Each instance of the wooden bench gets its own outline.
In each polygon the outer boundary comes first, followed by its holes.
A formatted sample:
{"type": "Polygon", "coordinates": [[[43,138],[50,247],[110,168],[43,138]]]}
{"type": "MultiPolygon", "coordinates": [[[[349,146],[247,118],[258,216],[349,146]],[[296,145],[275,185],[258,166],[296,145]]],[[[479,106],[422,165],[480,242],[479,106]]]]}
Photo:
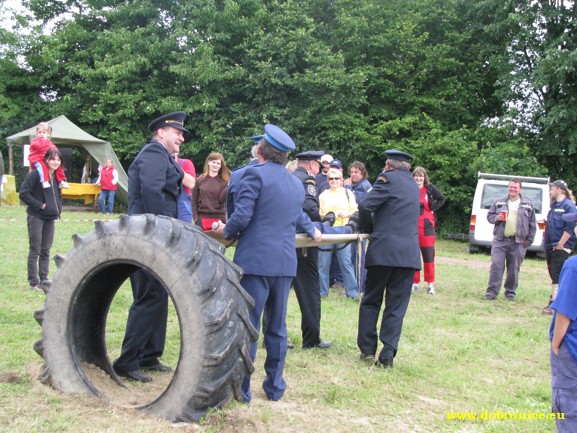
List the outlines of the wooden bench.
{"type": "Polygon", "coordinates": [[[97,197],[100,192],[100,185],[93,185],[89,183],[69,183],[70,189],[61,189],[62,199],[79,199],[84,200],[84,205],[90,205],[96,202],[97,197]]]}

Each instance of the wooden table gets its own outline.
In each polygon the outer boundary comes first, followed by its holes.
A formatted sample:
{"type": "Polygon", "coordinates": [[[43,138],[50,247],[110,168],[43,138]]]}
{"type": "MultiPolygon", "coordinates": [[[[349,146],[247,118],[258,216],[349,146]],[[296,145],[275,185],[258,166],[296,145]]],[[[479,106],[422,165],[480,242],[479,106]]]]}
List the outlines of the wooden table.
{"type": "Polygon", "coordinates": [[[101,189],[99,185],[95,185],[88,183],[69,183],[70,189],[61,189],[62,199],[79,199],[84,200],[84,205],[90,205],[96,202],[97,197],[99,194],[101,189]]]}

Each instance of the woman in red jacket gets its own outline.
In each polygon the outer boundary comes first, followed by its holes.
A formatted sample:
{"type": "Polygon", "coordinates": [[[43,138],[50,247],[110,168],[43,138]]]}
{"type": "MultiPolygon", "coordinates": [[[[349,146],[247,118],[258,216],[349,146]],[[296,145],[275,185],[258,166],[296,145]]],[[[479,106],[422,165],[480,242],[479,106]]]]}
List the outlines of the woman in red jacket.
{"type": "MultiPolygon", "coordinates": [[[[428,285],[428,294],[432,295],[436,294],[434,285],[435,279],[435,267],[434,263],[435,253],[435,217],[434,213],[445,204],[445,197],[435,185],[430,182],[426,170],[422,167],[416,167],[413,171],[413,178],[417,184],[420,192],[420,214],[418,226],[419,243],[423,260],[424,278],[428,285]]],[[[413,292],[419,291],[420,271],[416,271],[412,288],[413,292]]]]}

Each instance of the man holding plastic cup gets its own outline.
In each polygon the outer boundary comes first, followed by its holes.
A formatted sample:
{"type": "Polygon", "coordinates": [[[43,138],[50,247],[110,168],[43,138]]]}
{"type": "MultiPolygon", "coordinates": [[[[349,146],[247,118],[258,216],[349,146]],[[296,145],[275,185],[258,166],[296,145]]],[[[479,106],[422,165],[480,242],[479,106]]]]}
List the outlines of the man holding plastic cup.
{"type": "Polygon", "coordinates": [[[508,196],[497,199],[491,206],[487,215],[487,220],[494,225],[491,252],[491,263],[488,286],[483,300],[493,301],[499,294],[506,265],[507,273],[504,285],[505,289],[505,297],[510,301],[514,301],[516,297],[516,291],[518,284],[518,274],[527,249],[533,242],[536,232],[536,223],[535,210],[531,202],[521,197],[522,184],[519,179],[512,178],[508,186],[508,196]]]}

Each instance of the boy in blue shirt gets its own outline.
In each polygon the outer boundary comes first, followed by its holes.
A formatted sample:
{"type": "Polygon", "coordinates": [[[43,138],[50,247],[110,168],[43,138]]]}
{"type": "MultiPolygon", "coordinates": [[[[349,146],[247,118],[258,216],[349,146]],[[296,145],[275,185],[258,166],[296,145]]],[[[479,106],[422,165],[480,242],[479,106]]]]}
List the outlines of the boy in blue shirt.
{"type": "MultiPolygon", "coordinates": [[[[552,377],[552,413],[564,413],[564,419],[556,419],[557,432],[577,432],[577,300],[577,255],[566,260],[562,268],[559,279],[559,287],[557,296],[551,305],[554,314],[550,330],[551,350],[550,357],[552,377]]],[[[577,221],[577,213],[570,213],[562,216],[563,220],[571,222],[577,221]]]]}

